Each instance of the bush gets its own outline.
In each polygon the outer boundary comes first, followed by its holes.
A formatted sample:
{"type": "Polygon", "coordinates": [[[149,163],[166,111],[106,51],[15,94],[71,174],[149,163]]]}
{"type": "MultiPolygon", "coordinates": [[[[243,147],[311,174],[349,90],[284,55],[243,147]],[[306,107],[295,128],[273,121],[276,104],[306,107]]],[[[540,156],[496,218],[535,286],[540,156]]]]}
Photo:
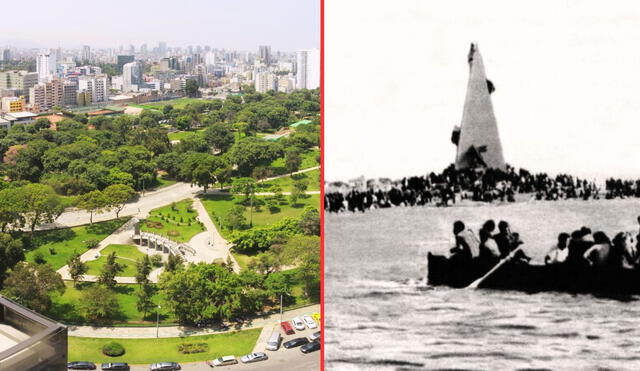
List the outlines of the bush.
{"type": "Polygon", "coordinates": [[[34,260],[36,264],[45,264],[46,262],[46,261],[42,252],[39,251],[34,254],[34,260]]]}
{"type": "Polygon", "coordinates": [[[88,249],[97,248],[100,242],[98,239],[92,238],[91,239],[85,240],[84,243],[86,248],[88,249]]]}
{"type": "Polygon", "coordinates": [[[122,355],[126,352],[125,351],[124,347],[120,344],[116,342],[109,342],[103,346],[102,351],[103,354],[112,357],[117,357],[122,355]]]}
{"type": "Polygon", "coordinates": [[[56,253],[56,252],[55,248],[51,247],[49,248],[49,252],[51,255],[55,255],[56,253]]]}
{"type": "Polygon", "coordinates": [[[158,267],[162,265],[162,255],[160,254],[155,254],[150,256],[150,260],[153,266],[154,266],[158,267]]]}
{"type": "Polygon", "coordinates": [[[199,353],[207,352],[209,347],[207,343],[183,343],[178,346],[179,353],[180,352],[184,354],[199,353]]]}

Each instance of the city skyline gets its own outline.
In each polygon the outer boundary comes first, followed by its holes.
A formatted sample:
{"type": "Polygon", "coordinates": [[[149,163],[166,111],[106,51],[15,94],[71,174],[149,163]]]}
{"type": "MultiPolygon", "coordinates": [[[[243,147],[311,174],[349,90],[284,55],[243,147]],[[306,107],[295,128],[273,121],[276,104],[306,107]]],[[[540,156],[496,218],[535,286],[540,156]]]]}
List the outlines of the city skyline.
{"type": "MultiPolygon", "coordinates": [[[[267,3],[255,0],[241,3],[231,2],[215,3],[199,0],[180,2],[180,9],[176,9],[176,5],[167,1],[155,1],[127,2],[120,0],[112,1],[108,7],[93,3],[83,4],[82,14],[92,15],[87,17],[75,17],[72,22],[61,22],[54,27],[47,27],[45,33],[37,24],[45,25],[57,18],[68,19],[68,9],[54,6],[46,1],[37,0],[32,2],[34,8],[47,11],[35,12],[29,16],[32,27],[24,27],[24,21],[18,18],[7,17],[0,26],[0,47],[31,48],[52,48],[81,49],[84,44],[96,49],[118,48],[121,44],[126,48],[133,44],[137,49],[144,43],[150,50],[161,42],[166,42],[169,47],[205,46],[209,44],[212,48],[256,52],[260,45],[270,45],[273,51],[294,52],[299,49],[318,48],[320,43],[320,22],[319,3],[312,1],[275,0],[267,3]],[[108,9],[125,9],[128,11],[109,14],[108,9]],[[186,13],[189,17],[176,17],[176,12],[186,13]],[[10,31],[20,29],[19,33],[10,31]]],[[[18,12],[24,7],[19,3],[3,4],[3,11],[18,12]]]]}

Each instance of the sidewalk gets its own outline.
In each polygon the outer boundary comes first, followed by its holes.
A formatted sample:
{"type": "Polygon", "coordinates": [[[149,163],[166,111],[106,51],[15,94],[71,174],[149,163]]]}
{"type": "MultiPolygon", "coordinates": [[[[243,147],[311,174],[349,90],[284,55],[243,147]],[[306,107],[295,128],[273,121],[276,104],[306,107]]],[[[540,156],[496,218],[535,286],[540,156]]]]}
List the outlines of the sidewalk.
{"type": "MultiPolygon", "coordinates": [[[[159,327],[158,336],[162,338],[188,336],[197,336],[251,329],[267,327],[271,326],[280,322],[280,312],[263,317],[255,318],[238,327],[233,327],[229,330],[223,331],[210,328],[198,328],[178,326],[159,327]]],[[[68,336],[85,337],[110,338],[156,338],[156,327],[106,327],[76,326],[68,325],[68,336]]],[[[313,313],[320,312],[320,304],[312,305],[284,312],[283,315],[283,320],[290,320],[295,317],[313,313]]]]}

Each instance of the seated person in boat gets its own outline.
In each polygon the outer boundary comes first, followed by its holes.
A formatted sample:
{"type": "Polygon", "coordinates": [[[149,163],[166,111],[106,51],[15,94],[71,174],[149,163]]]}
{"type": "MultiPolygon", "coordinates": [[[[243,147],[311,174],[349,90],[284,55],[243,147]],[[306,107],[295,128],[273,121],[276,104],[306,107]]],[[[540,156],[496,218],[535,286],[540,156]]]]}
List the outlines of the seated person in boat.
{"type": "Polygon", "coordinates": [[[600,267],[609,266],[612,262],[611,258],[613,257],[611,253],[612,249],[611,242],[604,232],[599,231],[593,234],[594,244],[585,252],[583,256],[589,266],[596,267],[600,267]]]}
{"type": "Polygon", "coordinates": [[[588,249],[594,245],[594,241],[589,228],[583,226],[580,230],[577,230],[571,233],[571,237],[569,241],[568,248],[568,255],[566,261],[568,263],[576,265],[584,264],[584,255],[588,249]]]}
{"type": "Polygon", "coordinates": [[[567,243],[570,237],[569,233],[563,233],[558,234],[558,242],[556,246],[552,247],[545,257],[545,264],[554,264],[563,263],[567,260],[568,252],[567,243]]]}
{"type": "MultiPolygon", "coordinates": [[[[493,237],[497,244],[500,252],[500,257],[503,258],[507,257],[510,253],[523,243],[519,238],[519,234],[511,232],[508,222],[504,221],[500,221],[498,224],[499,233],[494,235],[493,237]]],[[[523,260],[528,262],[530,259],[521,249],[516,253],[515,258],[518,260],[523,260]]]]}
{"type": "Polygon", "coordinates": [[[452,254],[451,258],[456,260],[461,259],[470,261],[470,260],[479,256],[479,246],[480,242],[478,239],[470,229],[466,228],[465,224],[461,221],[455,221],[453,227],[453,231],[455,238],[455,247],[450,250],[452,254]]]}
{"type": "Polygon", "coordinates": [[[496,263],[500,260],[500,252],[497,245],[496,241],[493,239],[489,230],[483,227],[479,232],[480,238],[480,243],[479,248],[480,252],[479,257],[480,261],[487,264],[492,265],[496,263]]]}
{"type": "Polygon", "coordinates": [[[633,269],[638,267],[638,263],[639,255],[636,246],[636,242],[631,232],[620,232],[615,236],[613,240],[610,260],[612,265],[628,269],[633,269]]]}

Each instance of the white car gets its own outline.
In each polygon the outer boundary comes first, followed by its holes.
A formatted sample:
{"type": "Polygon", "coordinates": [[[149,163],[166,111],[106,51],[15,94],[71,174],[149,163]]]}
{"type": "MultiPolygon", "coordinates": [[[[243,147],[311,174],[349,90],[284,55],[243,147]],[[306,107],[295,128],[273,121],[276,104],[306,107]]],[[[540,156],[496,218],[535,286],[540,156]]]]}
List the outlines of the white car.
{"type": "Polygon", "coordinates": [[[253,353],[242,356],[240,360],[244,363],[251,363],[256,362],[263,361],[268,359],[268,357],[265,353],[261,352],[255,352],[257,353],[253,353]]]}
{"type": "Polygon", "coordinates": [[[296,317],[292,319],[292,322],[296,330],[300,331],[305,330],[305,325],[303,321],[298,317],[296,317]]]}
{"type": "Polygon", "coordinates": [[[303,318],[303,320],[309,329],[313,329],[317,328],[317,325],[313,319],[308,315],[304,315],[303,318]]]}
{"type": "Polygon", "coordinates": [[[217,366],[224,366],[228,365],[237,364],[238,363],[237,359],[233,356],[224,356],[219,358],[212,361],[208,361],[207,363],[212,367],[217,366]]]}

